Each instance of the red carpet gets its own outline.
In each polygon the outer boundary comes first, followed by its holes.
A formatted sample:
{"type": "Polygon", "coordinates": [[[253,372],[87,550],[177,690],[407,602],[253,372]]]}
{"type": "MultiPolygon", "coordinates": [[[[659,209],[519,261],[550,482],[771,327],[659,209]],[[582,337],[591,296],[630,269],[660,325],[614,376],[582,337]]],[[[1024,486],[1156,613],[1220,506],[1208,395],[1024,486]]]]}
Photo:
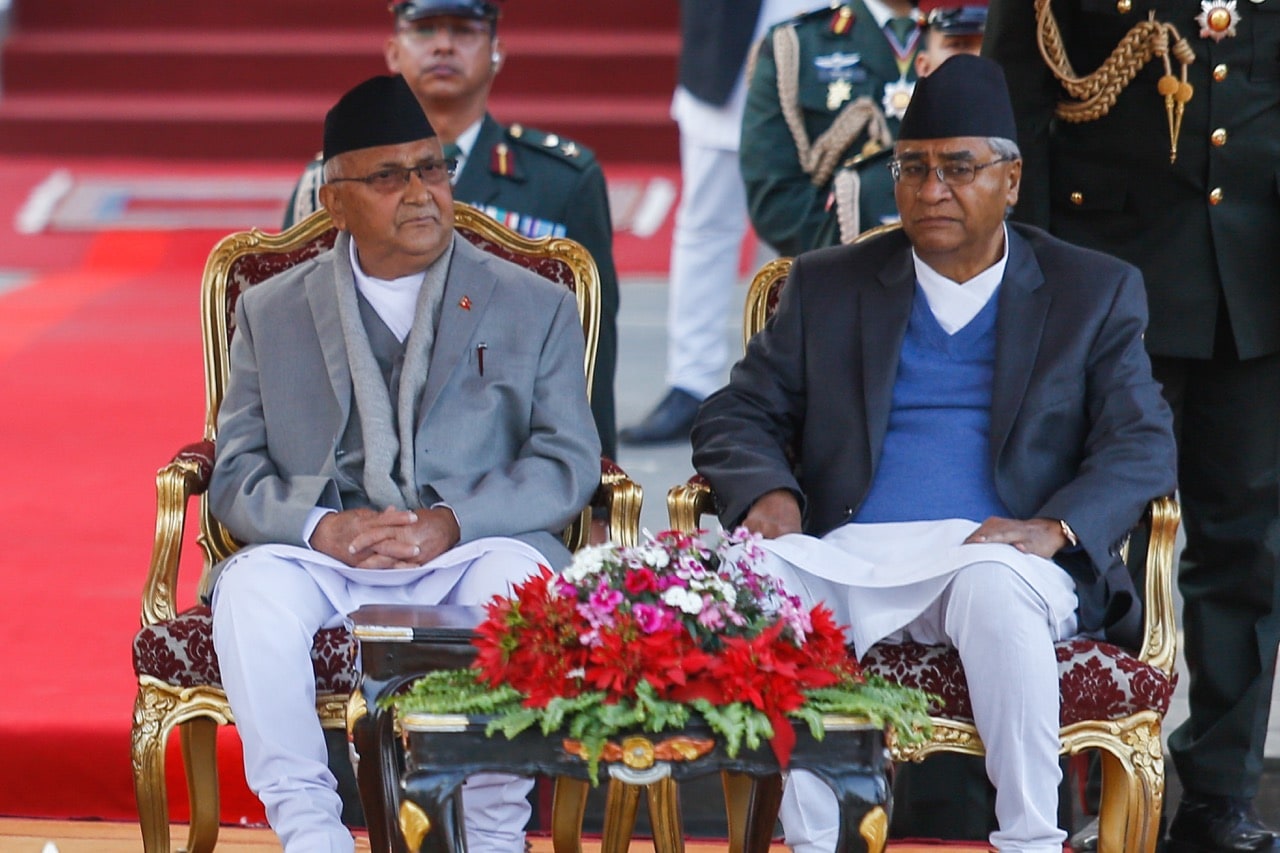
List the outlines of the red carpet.
{"type": "MultiPolygon", "coordinates": [[[[198,438],[204,414],[197,284],[207,253],[226,230],[15,232],[12,222],[33,189],[55,169],[66,168],[76,180],[111,176],[158,177],[289,178],[296,174],[295,164],[251,166],[85,162],[77,164],[0,160],[0,466],[4,486],[0,494],[0,678],[9,696],[0,708],[0,815],[135,820],[129,735],[135,684],[129,659],[154,523],[154,472],[179,446],[198,438]]],[[[625,275],[664,275],[670,238],[670,211],[647,237],[618,233],[617,262],[625,275]]],[[[238,743],[229,729],[224,744],[223,820],[260,822],[262,810],[243,786],[238,743]]],[[[652,172],[623,167],[606,170],[617,191],[655,178],[652,172]]],[[[186,818],[175,752],[170,759],[173,819],[186,818]]],[[[179,601],[193,601],[195,574],[187,573],[179,601]]],[[[194,545],[183,560],[199,563],[194,545]]]]}

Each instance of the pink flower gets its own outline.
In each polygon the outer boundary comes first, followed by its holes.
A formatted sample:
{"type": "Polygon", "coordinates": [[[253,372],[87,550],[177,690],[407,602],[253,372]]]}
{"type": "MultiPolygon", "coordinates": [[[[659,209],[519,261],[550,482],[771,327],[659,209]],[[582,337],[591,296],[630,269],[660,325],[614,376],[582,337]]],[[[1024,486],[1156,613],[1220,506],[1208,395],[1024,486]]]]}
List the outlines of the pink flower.
{"type": "Polygon", "coordinates": [[[653,634],[658,633],[666,629],[669,620],[667,612],[661,607],[649,604],[639,603],[632,606],[632,614],[641,630],[644,634],[653,634]]]}

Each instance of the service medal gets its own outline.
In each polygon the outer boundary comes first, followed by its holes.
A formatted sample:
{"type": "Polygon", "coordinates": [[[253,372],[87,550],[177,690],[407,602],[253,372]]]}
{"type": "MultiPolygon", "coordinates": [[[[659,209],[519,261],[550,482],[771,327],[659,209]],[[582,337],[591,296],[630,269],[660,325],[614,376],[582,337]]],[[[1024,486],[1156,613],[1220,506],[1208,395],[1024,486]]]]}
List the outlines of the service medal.
{"type": "Polygon", "coordinates": [[[1241,21],[1236,0],[1201,0],[1201,13],[1196,16],[1196,21],[1201,27],[1199,35],[1203,38],[1210,38],[1216,42],[1220,42],[1225,38],[1236,36],[1236,25],[1241,21]]]}
{"type": "Polygon", "coordinates": [[[852,97],[852,86],[848,80],[838,79],[830,82],[827,87],[826,102],[827,109],[833,111],[838,109],[847,101],[852,97]]]}
{"type": "Polygon", "coordinates": [[[886,117],[902,119],[913,94],[915,84],[907,81],[904,77],[895,82],[886,83],[882,102],[886,117]]]}

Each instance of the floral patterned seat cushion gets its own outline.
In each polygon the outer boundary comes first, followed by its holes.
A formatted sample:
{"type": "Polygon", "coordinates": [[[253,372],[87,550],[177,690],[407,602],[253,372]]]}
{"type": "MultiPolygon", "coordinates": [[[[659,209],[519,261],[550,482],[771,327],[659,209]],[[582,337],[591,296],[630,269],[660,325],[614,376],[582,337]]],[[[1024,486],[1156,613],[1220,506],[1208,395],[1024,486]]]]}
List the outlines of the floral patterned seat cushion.
{"type": "MultiPolygon", "coordinates": [[[[149,675],[167,684],[179,687],[222,686],[218,663],[213,649],[211,612],[207,606],[197,606],[183,612],[172,619],[142,628],[133,640],[133,662],[136,675],[149,675]]],[[[357,676],[355,666],[357,647],[354,637],[344,628],[319,630],[314,639],[311,655],[319,693],[349,693],[355,688],[357,676]]]]}
{"type": "MultiPolygon", "coordinates": [[[[1116,645],[1085,639],[1073,639],[1056,643],[1061,701],[1060,724],[1064,726],[1087,720],[1117,720],[1141,710],[1156,710],[1163,716],[1168,709],[1176,681],[1116,645]]],[[[958,654],[953,648],[912,643],[894,644],[882,643],[873,647],[862,661],[864,672],[880,675],[903,685],[922,689],[941,697],[943,707],[934,709],[933,714],[955,721],[972,722],[973,717],[968,690],[958,654]]]]}

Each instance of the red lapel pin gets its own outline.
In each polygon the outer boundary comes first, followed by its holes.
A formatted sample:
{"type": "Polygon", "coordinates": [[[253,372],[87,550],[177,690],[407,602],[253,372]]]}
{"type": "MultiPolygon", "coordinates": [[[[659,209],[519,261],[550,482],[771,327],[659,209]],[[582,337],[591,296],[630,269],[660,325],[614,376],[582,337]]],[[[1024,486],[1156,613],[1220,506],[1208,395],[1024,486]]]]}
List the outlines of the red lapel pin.
{"type": "Polygon", "coordinates": [[[468,296],[463,296],[460,300],[458,304],[462,309],[467,311],[471,310],[472,305],[471,301],[468,296]]]}

